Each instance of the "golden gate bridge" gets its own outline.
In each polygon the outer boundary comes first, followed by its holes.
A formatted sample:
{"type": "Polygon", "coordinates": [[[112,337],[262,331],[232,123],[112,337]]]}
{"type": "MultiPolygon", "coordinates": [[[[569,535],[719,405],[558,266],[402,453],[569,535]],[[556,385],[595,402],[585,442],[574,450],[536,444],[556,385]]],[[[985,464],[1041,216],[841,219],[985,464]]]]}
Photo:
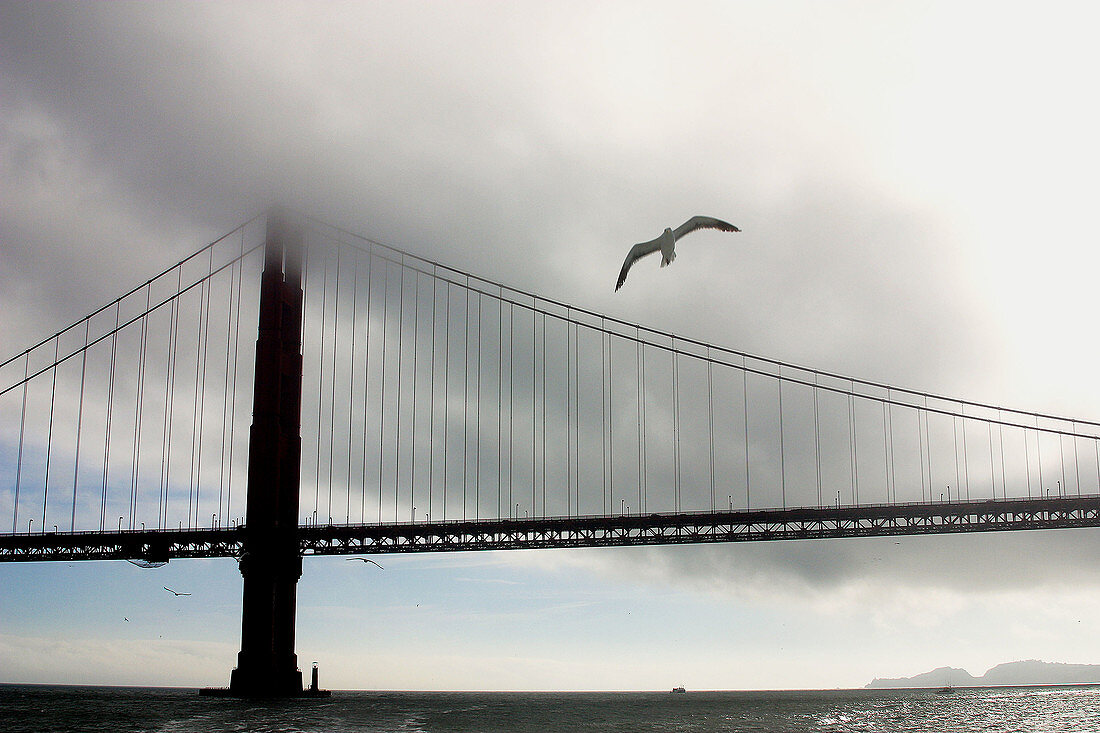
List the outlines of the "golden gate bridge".
{"type": "Polygon", "coordinates": [[[278,209],[250,220],[67,328],[0,362],[0,561],[122,559],[153,566],[181,557],[236,557],[245,580],[242,650],[230,689],[240,695],[296,695],[303,690],[294,652],[294,591],[305,555],[672,544],[1084,527],[1100,525],[1100,424],[943,396],[794,365],[634,324],[477,277],[300,214],[278,209]]]}

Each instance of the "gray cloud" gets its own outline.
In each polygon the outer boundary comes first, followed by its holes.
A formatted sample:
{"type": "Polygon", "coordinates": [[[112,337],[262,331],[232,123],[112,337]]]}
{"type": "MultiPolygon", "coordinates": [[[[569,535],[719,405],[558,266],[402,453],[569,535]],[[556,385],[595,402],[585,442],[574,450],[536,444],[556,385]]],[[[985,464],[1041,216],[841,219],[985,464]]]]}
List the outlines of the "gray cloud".
{"type": "MultiPolygon", "coordinates": [[[[378,6],[134,5],[4,4],[0,14],[0,230],[0,308],[0,340],[7,355],[69,323],[278,199],[394,245],[535,292],[659,328],[835,371],[947,392],[983,384],[1004,357],[988,302],[971,291],[979,278],[964,245],[966,231],[903,186],[870,174],[859,159],[864,110],[843,107],[845,84],[793,68],[805,58],[764,64],[777,40],[753,40],[724,14],[692,44],[656,51],[676,13],[656,7],[644,12],[607,6],[551,11],[532,6],[492,12],[433,6],[378,6]],[[685,242],[674,268],[660,272],[650,260],[637,266],[622,293],[610,292],[626,248],[697,212],[723,216],[745,229],[734,237],[704,236],[685,242]]],[[[868,559],[877,544],[853,542],[821,555],[797,545],[705,549],[716,576],[745,556],[812,586],[877,572],[868,559]]],[[[956,538],[913,542],[920,557],[897,576],[918,580],[920,567],[941,569],[956,538]]],[[[670,576],[693,573],[675,565],[679,550],[665,550],[670,576]]],[[[776,32],[785,19],[764,15],[757,30],[776,32]]],[[[1008,585],[1012,576],[986,575],[1008,585]]]]}
{"type": "Polygon", "coordinates": [[[1091,530],[1059,530],[1054,531],[882,538],[859,540],[818,540],[771,543],[743,543],[721,546],[642,548],[627,551],[575,552],[557,561],[593,569],[624,582],[666,584],[747,600],[780,597],[790,601],[827,598],[853,590],[869,591],[884,598],[913,590],[931,595],[943,591],[959,596],[1007,591],[1046,592],[1055,597],[1066,591],[1094,587],[1100,579],[1095,566],[1100,544],[1091,530]]]}

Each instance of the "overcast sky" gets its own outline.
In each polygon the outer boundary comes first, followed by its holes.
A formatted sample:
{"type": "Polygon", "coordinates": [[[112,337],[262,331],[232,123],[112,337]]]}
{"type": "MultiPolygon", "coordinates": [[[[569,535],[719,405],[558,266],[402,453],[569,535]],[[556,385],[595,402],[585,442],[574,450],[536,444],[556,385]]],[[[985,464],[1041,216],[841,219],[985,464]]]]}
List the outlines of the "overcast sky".
{"type": "MultiPolygon", "coordinates": [[[[1100,192],[1094,7],[1084,3],[644,3],[67,4],[3,2],[0,9],[0,354],[3,359],[87,314],[278,200],[385,243],[539,294],[665,330],[820,369],[1016,407],[1100,420],[1093,278],[1100,264],[1090,206],[1100,192]],[[641,260],[617,294],[613,284],[627,248],[696,213],[717,216],[741,226],[741,235],[695,234],[681,245],[672,268],[641,260]]],[[[336,558],[307,560],[300,591],[298,659],[321,661],[325,685],[353,688],[691,688],[850,686],[948,664],[979,674],[996,663],[1027,658],[1100,663],[1100,643],[1088,629],[1100,610],[1100,545],[1091,531],[698,547],[381,558],[385,571],[336,558]]],[[[0,565],[0,664],[5,681],[225,684],[239,644],[240,581],[233,561],[179,561],[155,572],[113,563],[0,565]],[[162,585],[197,590],[189,599],[168,596],[162,585]]]]}

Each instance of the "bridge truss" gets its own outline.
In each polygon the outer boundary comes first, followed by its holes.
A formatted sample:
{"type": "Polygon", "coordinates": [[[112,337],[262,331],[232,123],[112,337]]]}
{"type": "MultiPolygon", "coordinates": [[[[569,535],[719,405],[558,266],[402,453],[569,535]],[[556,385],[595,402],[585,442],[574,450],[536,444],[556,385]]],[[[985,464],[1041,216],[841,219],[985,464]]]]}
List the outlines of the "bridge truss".
{"type": "MultiPolygon", "coordinates": [[[[306,526],[298,530],[298,543],[302,556],[632,546],[846,538],[1100,527],[1100,496],[1062,498],[977,500],[945,503],[793,508],[749,511],[566,517],[408,523],[306,526]]],[[[247,526],[183,530],[133,530],[0,536],[0,561],[132,560],[158,563],[181,558],[241,558],[248,533],[247,526]]]]}

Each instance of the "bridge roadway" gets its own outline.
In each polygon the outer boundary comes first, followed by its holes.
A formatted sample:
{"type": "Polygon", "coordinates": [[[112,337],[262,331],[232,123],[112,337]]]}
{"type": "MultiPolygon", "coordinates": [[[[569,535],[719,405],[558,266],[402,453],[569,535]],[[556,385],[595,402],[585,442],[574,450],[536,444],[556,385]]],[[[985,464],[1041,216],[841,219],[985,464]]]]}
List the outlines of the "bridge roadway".
{"type": "MultiPolygon", "coordinates": [[[[300,526],[297,531],[302,555],[328,555],[621,546],[887,536],[1092,527],[1100,526],[1100,494],[1079,497],[1027,498],[712,512],[635,514],[523,519],[453,520],[429,522],[300,526]]],[[[248,528],[244,526],[204,529],[26,533],[0,535],[0,561],[140,560],[158,562],[182,558],[240,557],[248,528]]]]}

